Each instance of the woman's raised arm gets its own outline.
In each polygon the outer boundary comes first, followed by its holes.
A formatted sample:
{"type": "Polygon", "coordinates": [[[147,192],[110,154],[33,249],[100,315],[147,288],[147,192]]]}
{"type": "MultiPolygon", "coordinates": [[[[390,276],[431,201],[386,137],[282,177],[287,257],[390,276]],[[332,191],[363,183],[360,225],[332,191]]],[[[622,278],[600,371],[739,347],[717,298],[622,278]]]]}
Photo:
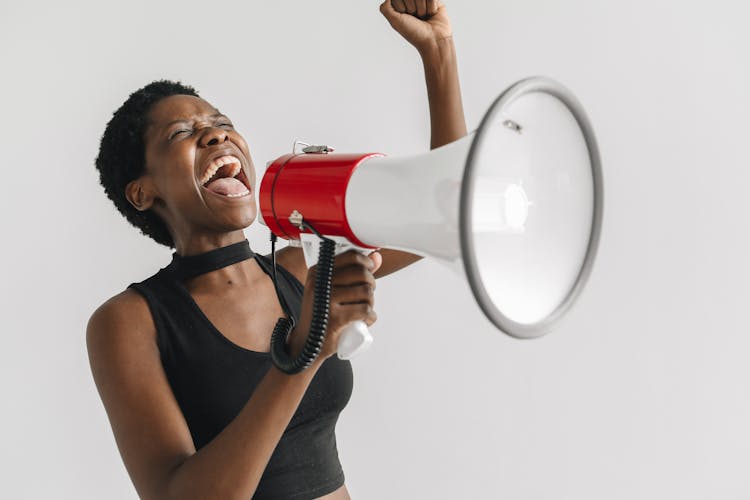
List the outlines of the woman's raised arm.
{"type": "MultiPolygon", "coordinates": [[[[385,0],[380,7],[381,12],[395,30],[417,49],[421,57],[424,69],[430,113],[431,133],[431,149],[451,143],[467,134],[458,75],[456,54],[450,22],[445,6],[437,0],[385,0]]],[[[421,257],[407,252],[387,249],[381,249],[382,265],[375,277],[381,277],[398,270],[421,259],[421,257]]]]}

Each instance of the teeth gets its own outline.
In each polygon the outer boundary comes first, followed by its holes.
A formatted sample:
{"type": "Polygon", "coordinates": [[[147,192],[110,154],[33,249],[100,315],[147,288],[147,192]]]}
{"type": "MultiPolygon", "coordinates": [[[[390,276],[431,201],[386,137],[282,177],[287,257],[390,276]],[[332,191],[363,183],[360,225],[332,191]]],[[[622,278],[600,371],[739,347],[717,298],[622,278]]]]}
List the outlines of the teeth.
{"type": "Polygon", "coordinates": [[[243,196],[248,194],[249,192],[250,191],[246,190],[244,192],[233,194],[228,194],[224,196],[231,197],[238,197],[243,196]]]}
{"type": "Polygon", "coordinates": [[[200,180],[200,184],[204,185],[215,175],[219,168],[225,165],[232,165],[229,177],[235,177],[241,172],[241,163],[237,157],[230,155],[226,155],[215,159],[211,162],[200,180]]]}

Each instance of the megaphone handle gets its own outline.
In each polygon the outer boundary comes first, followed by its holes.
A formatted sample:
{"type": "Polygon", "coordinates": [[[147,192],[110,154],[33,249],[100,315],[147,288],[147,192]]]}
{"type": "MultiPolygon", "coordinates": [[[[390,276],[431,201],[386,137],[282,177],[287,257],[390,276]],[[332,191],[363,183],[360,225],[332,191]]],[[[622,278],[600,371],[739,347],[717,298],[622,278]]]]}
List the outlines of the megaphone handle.
{"type": "MultiPolygon", "coordinates": [[[[365,351],[371,345],[373,338],[365,322],[358,320],[346,326],[339,337],[337,348],[337,353],[339,358],[345,360],[351,359],[360,353],[365,351]]],[[[317,235],[308,233],[300,233],[300,240],[307,265],[309,267],[318,263],[319,257],[319,244],[320,240],[317,235]]],[[[326,238],[337,242],[335,253],[337,255],[351,249],[356,249],[366,255],[373,250],[360,248],[353,245],[343,237],[329,236],[326,238]]]]}
{"type": "Polygon", "coordinates": [[[346,326],[338,339],[337,352],[339,359],[348,360],[367,350],[372,343],[373,338],[365,322],[358,319],[346,326]]]}

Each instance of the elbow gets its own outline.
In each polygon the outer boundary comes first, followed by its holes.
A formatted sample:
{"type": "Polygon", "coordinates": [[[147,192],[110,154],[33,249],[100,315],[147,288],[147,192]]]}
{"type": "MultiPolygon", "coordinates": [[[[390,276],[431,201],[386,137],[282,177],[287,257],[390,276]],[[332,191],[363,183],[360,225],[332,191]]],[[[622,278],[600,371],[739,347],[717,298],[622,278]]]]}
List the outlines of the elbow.
{"type": "Polygon", "coordinates": [[[189,457],[185,457],[171,467],[159,485],[151,489],[148,495],[141,495],[141,498],[151,500],[204,500],[208,498],[220,498],[224,500],[246,500],[254,495],[258,483],[252,485],[252,490],[248,490],[245,485],[239,485],[235,482],[226,481],[222,479],[222,474],[218,471],[206,471],[207,477],[201,471],[198,475],[191,466],[189,457]]]}

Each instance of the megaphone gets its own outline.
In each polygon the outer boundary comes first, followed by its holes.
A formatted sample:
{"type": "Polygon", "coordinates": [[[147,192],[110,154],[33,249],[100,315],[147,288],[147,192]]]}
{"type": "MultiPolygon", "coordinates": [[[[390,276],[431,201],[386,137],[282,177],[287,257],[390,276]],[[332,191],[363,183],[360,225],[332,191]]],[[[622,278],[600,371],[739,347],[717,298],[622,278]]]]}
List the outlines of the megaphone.
{"type": "MultiPolygon", "coordinates": [[[[312,231],[340,243],[363,249],[384,248],[398,249],[437,259],[464,275],[482,312],[499,330],[517,338],[534,338],[549,332],[567,312],[581,292],[592,269],[601,230],[603,194],[600,158],[592,127],[581,105],[570,91],[550,78],[534,77],[517,82],[499,95],[489,108],[477,130],[463,138],[425,154],[409,157],[389,157],[379,153],[351,154],[332,153],[325,147],[310,148],[300,154],[287,154],[270,163],[260,184],[259,201],[262,221],[278,237],[299,242],[309,238],[312,231]]],[[[349,343],[348,354],[370,341],[355,331],[349,343]]]]}

